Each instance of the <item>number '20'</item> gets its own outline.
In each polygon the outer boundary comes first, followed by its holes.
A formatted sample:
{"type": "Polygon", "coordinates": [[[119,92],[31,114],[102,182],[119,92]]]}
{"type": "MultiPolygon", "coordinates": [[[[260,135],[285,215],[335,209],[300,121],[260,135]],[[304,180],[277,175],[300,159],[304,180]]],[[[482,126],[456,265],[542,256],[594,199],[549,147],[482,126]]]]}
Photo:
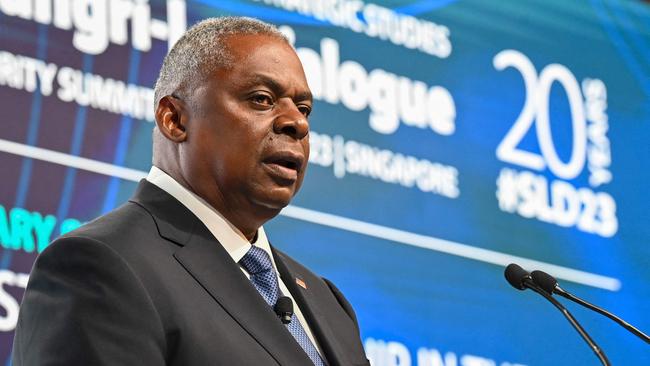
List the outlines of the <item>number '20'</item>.
{"type": "Polygon", "coordinates": [[[558,64],[550,64],[543,68],[539,75],[531,61],[521,52],[514,50],[503,50],[496,55],[493,60],[494,67],[500,71],[510,67],[517,69],[522,75],[526,91],[526,99],[520,114],[497,148],[496,155],[502,161],[511,163],[539,171],[545,170],[546,166],[557,177],[568,180],[573,179],[581,173],[585,165],[587,141],[586,122],[583,100],[579,85],[575,77],[565,66],[558,64]],[[549,96],[553,82],[558,82],[566,91],[570,108],[573,132],[571,155],[568,162],[563,162],[558,155],[552,138],[549,115],[549,96]],[[541,155],[516,148],[522,139],[535,123],[536,133],[541,151],[541,155]]]}

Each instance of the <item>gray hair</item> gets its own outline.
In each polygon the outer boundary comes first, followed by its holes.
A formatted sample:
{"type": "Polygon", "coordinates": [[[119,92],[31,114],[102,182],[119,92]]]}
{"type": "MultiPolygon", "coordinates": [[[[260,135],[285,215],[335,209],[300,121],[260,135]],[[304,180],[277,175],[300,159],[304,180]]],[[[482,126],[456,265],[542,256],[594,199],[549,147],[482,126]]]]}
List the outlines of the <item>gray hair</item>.
{"type": "Polygon", "coordinates": [[[164,59],[154,90],[154,108],[156,108],[161,98],[172,93],[180,88],[190,87],[189,83],[193,80],[201,80],[221,67],[229,67],[234,61],[224,41],[227,36],[244,34],[248,35],[261,34],[282,40],[289,43],[287,39],[275,26],[256,19],[245,17],[221,17],[219,18],[208,18],[194,25],[178,40],[164,59]]]}

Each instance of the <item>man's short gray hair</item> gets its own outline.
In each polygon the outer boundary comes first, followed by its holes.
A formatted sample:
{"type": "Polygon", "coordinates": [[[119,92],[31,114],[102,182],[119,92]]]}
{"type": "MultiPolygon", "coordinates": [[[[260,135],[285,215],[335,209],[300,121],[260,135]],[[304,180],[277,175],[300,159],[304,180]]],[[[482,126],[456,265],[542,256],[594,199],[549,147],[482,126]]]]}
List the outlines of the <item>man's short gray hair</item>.
{"type": "Polygon", "coordinates": [[[282,40],[288,43],[287,39],[275,26],[256,19],[244,17],[221,17],[219,18],[208,18],[192,26],[176,43],[164,59],[154,90],[155,104],[155,109],[163,96],[172,94],[176,89],[189,87],[192,80],[202,80],[220,67],[229,67],[234,60],[223,40],[231,35],[250,34],[262,34],[282,40]]]}

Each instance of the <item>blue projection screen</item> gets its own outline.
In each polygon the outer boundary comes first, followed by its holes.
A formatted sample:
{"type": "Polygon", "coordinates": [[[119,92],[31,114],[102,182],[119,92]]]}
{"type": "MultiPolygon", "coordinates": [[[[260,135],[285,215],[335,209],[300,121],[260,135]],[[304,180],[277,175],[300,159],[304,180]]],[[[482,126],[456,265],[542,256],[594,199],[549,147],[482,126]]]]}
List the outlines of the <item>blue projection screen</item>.
{"type": "MultiPolygon", "coordinates": [[[[187,27],[206,17],[236,15],[256,17],[275,24],[291,39],[304,65],[316,101],[311,120],[309,171],[301,192],[281,214],[265,226],[272,242],[339,286],[357,310],[367,356],[375,366],[592,365],[598,362],[588,347],[554,307],[531,291],[519,292],[506,284],[503,267],[514,261],[528,270],[542,269],[557,277],[564,289],[612,311],[644,331],[650,331],[650,222],[648,193],[650,144],[650,3],[641,1],[597,0],[482,1],[478,0],[363,1],[359,0],[0,0],[0,101],[3,113],[0,123],[0,360],[8,365],[19,306],[33,261],[51,240],[124,203],[150,168],[153,119],[153,86],[164,55],[187,27]]],[[[650,365],[650,347],[606,318],[565,302],[615,365],[650,365]]]]}

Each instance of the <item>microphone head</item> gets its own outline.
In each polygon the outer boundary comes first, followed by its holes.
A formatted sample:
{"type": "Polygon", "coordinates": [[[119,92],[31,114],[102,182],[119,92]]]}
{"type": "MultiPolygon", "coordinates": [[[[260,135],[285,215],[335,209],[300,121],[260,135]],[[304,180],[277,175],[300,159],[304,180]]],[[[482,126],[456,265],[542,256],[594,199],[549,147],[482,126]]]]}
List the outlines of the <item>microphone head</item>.
{"type": "Polygon", "coordinates": [[[275,311],[279,313],[293,313],[293,304],[291,298],[290,298],[286,296],[283,296],[278,298],[275,307],[275,311]]]}
{"type": "Polygon", "coordinates": [[[531,272],[531,276],[534,282],[542,289],[549,294],[553,294],[554,291],[557,285],[557,280],[552,276],[544,272],[539,270],[534,270],[536,271],[531,272]]]}
{"type": "Polygon", "coordinates": [[[527,288],[524,284],[524,280],[529,277],[529,273],[521,267],[514,263],[510,263],[506,268],[504,274],[506,279],[510,285],[519,290],[524,290],[527,288]]]}
{"type": "Polygon", "coordinates": [[[293,304],[292,299],[286,296],[281,296],[283,297],[279,297],[274,307],[274,310],[284,324],[290,324],[293,313],[293,304]]]}

